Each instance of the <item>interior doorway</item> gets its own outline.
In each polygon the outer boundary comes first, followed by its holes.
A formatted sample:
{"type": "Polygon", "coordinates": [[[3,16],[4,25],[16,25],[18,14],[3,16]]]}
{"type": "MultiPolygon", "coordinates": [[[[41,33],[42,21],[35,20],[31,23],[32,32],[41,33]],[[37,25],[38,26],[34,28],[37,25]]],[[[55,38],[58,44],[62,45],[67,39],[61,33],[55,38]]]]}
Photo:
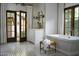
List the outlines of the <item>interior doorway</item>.
{"type": "Polygon", "coordinates": [[[27,15],[26,12],[22,11],[7,11],[6,14],[6,26],[7,38],[7,42],[23,42],[27,40],[27,34],[26,36],[27,30],[27,18],[26,20],[27,15]]]}

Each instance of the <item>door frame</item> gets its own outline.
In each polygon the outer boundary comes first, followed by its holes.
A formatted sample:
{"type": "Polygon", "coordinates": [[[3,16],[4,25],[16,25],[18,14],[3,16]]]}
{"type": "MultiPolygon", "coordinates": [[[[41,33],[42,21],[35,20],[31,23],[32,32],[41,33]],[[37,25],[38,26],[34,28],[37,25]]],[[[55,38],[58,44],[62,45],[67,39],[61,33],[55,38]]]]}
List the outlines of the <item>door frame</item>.
{"type": "MultiPolygon", "coordinates": [[[[25,38],[26,36],[25,41],[27,41],[27,12],[23,11],[19,10],[21,11],[19,11],[7,10],[6,13],[6,34],[7,42],[9,42],[8,39],[9,39],[8,36],[8,32],[7,28],[8,30],[7,21],[7,12],[11,12],[15,13],[15,38],[14,39],[16,40],[11,42],[17,42],[17,21],[16,14],[17,16],[16,12],[20,12],[20,17],[19,15],[20,19],[20,29],[19,27],[20,31],[19,29],[20,35],[20,42],[24,42],[22,41],[21,40],[21,12],[25,13],[25,17],[26,15],[25,20],[26,18],[25,23],[25,38]]],[[[12,39],[14,38],[9,38],[12,39]]]]}

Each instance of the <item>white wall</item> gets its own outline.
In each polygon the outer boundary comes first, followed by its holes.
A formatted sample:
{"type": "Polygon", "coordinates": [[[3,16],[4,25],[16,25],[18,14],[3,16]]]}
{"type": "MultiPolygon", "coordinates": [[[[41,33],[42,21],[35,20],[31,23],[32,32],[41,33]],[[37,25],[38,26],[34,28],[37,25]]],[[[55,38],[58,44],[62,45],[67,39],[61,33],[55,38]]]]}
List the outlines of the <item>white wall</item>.
{"type": "MultiPolygon", "coordinates": [[[[32,16],[36,16],[38,14],[38,12],[42,10],[45,15],[45,4],[40,4],[39,2],[38,4],[33,4],[33,7],[32,7],[33,9],[32,10],[33,12],[32,12],[32,16]]],[[[29,39],[29,41],[30,41],[34,43],[34,37],[35,37],[34,32],[33,30],[35,30],[36,27],[38,26],[35,23],[31,23],[31,25],[33,25],[31,26],[31,29],[29,29],[29,33],[28,34],[29,34],[29,38],[28,39],[29,39]],[[32,26],[34,26],[34,28],[32,26]]],[[[32,21],[36,19],[32,19],[32,21]]],[[[45,18],[43,20],[45,20],[45,18]]],[[[44,29],[44,28],[41,28],[44,29]]],[[[44,24],[45,25],[45,24],[44,24]]],[[[38,30],[38,29],[37,29],[38,30]]],[[[44,33],[44,32],[43,33],[44,33]]],[[[44,35],[44,34],[43,35],[44,35]]]]}
{"type": "Polygon", "coordinates": [[[6,4],[7,6],[6,10],[10,10],[19,11],[21,10],[24,11],[28,10],[26,8],[26,6],[22,6],[18,4],[17,5],[13,3],[8,3],[6,4]]]}
{"type": "Polygon", "coordinates": [[[58,34],[63,34],[64,30],[64,4],[62,3],[60,4],[58,4],[58,34]]]}
{"type": "Polygon", "coordinates": [[[46,4],[46,16],[45,14],[46,18],[45,21],[46,19],[45,29],[46,35],[49,34],[56,34],[57,32],[57,4],[55,3],[51,3],[49,4],[50,3],[46,4]]]}
{"type": "MultiPolygon", "coordinates": [[[[32,14],[33,12],[32,11],[34,11],[36,13],[36,11],[38,12],[39,11],[42,10],[45,13],[45,4],[35,4],[33,7],[34,7],[34,10],[32,10],[32,6],[22,6],[18,4],[16,5],[17,4],[11,3],[11,4],[1,4],[1,11],[2,13],[1,13],[1,16],[2,18],[1,18],[1,43],[6,43],[7,42],[7,39],[6,39],[6,10],[20,11],[19,10],[26,11],[27,12],[27,39],[28,41],[32,41],[32,39],[30,39],[30,34],[32,33],[30,31],[32,29],[32,14]],[[37,5],[39,5],[37,6],[37,5]],[[37,9],[35,10],[35,9],[37,9]],[[38,8],[37,8],[38,7],[38,8]]],[[[34,15],[35,15],[35,14],[34,15]]]]}
{"type": "Polygon", "coordinates": [[[28,29],[27,27],[28,33],[27,32],[28,37],[27,37],[29,41],[30,39],[29,40],[30,36],[30,31],[28,31],[32,29],[32,12],[34,17],[37,13],[37,12],[42,10],[45,16],[44,21],[45,32],[46,36],[48,34],[54,34],[58,33],[59,34],[63,34],[64,22],[64,8],[71,6],[76,5],[76,2],[75,4],[71,3],[66,3],[64,7],[64,4],[60,4],[60,2],[57,9],[57,3],[49,3],[51,4],[47,3],[48,4],[41,3],[43,4],[40,3],[38,4],[34,4],[32,8],[32,6],[25,6],[25,7],[18,5],[16,7],[16,4],[1,4],[1,41],[2,43],[6,43],[6,10],[12,10],[19,11],[20,10],[28,12],[27,13],[27,22],[28,26],[27,24],[28,29]]]}
{"type": "Polygon", "coordinates": [[[32,29],[32,6],[27,6],[27,25],[28,23],[27,28],[27,40],[30,41],[33,39],[30,39],[30,32],[31,34],[30,30],[32,29]]]}
{"type": "MultiPolygon", "coordinates": [[[[6,35],[6,10],[10,10],[17,11],[21,10],[22,11],[26,11],[27,13],[28,18],[27,19],[28,22],[26,23],[28,23],[27,26],[28,29],[32,28],[31,27],[31,26],[32,25],[28,26],[30,24],[32,23],[30,23],[32,19],[32,6],[25,6],[17,5],[13,3],[12,4],[8,4],[4,3],[6,4],[2,3],[1,6],[1,43],[6,43],[7,42],[6,35]]],[[[27,30],[27,32],[28,32],[28,31],[27,30]]],[[[28,37],[27,36],[27,38],[28,38],[28,37]]]]}
{"type": "Polygon", "coordinates": [[[1,43],[6,43],[6,9],[7,5],[5,4],[1,4],[1,43]]]}
{"type": "MultiPolygon", "coordinates": [[[[33,17],[38,16],[38,12],[40,11],[40,7],[39,4],[33,4],[33,17]]],[[[36,23],[37,20],[33,18],[33,20],[34,20],[32,24],[33,24],[33,27],[31,28],[35,28],[33,29],[38,28],[37,21],[36,23]]]]}
{"type": "Polygon", "coordinates": [[[68,7],[76,5],[79,5],[79,3],[66,3],[65,6],[65,8],[68,7]]]}
{"type": "MultiPolygon", "coordinates": [[[[45,11],[46,11],[45,7],[45,3],[39,3],[37,4],[33,4],[33,17],[36,16],[38,16],[38,12],[42,11],[45,16],[45,11]]],[[[34,20],[33,23],[33,28],[38,28],[38,25],[36,25],[36,21],[38,20],[34,19],[32,19],[34,20]]],[[[43,21],[45,18],[44,16],[43,21]]]]}

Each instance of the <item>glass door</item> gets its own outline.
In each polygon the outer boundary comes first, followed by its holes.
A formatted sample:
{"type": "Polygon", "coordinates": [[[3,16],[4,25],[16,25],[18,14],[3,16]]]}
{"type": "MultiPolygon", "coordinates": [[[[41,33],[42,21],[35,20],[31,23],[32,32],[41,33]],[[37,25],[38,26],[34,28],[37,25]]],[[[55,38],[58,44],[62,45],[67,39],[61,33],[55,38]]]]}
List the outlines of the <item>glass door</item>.
{"type": "Polygon", "coordinates": [[[7,36],[7,42],[17,42],[15,41],[19,42],[20,41],[21,42],[26,41],[27,35],[26,34],[27,28],[26,24],[27,26],[26,17],[26,12],[20,11],[7,11],[6,14],[6,23],[7,27],[6,25],[7,30],[6,28],[7,36]]]}
{"type": "Polygon", "coordinates": [[[26,12],[20,11],[20,42],[26,41],[26,27],[27,29],[26,24],[26,12]]]}
{"type": "Polygon", "coordinates": [[[16,21],[16,16],[14,15],[16,15],[15,11],[7,11],[6,16],[6,23],[7,27],[6,25],[7,32],[6,30],[7,34],[7,42],[15,42],[16,40],[16,23],[15,19],[16,21]]]}

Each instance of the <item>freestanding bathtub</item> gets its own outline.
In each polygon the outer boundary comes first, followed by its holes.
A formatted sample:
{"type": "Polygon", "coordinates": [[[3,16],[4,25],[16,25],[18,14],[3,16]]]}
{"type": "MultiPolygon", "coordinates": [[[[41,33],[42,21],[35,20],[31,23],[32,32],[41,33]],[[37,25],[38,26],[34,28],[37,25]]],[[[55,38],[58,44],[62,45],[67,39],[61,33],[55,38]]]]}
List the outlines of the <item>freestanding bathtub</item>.
{"type": "Polygon", "coordinates": [[[56,48],[58,51],[62,51],[61,52],[66,54],[67,55],[78,55],[79,57],[79,37],[70,36],[64,35],[57,34],[53,35],[46,35],[47,39],[54,40],[56,40],[56,48]]]}

